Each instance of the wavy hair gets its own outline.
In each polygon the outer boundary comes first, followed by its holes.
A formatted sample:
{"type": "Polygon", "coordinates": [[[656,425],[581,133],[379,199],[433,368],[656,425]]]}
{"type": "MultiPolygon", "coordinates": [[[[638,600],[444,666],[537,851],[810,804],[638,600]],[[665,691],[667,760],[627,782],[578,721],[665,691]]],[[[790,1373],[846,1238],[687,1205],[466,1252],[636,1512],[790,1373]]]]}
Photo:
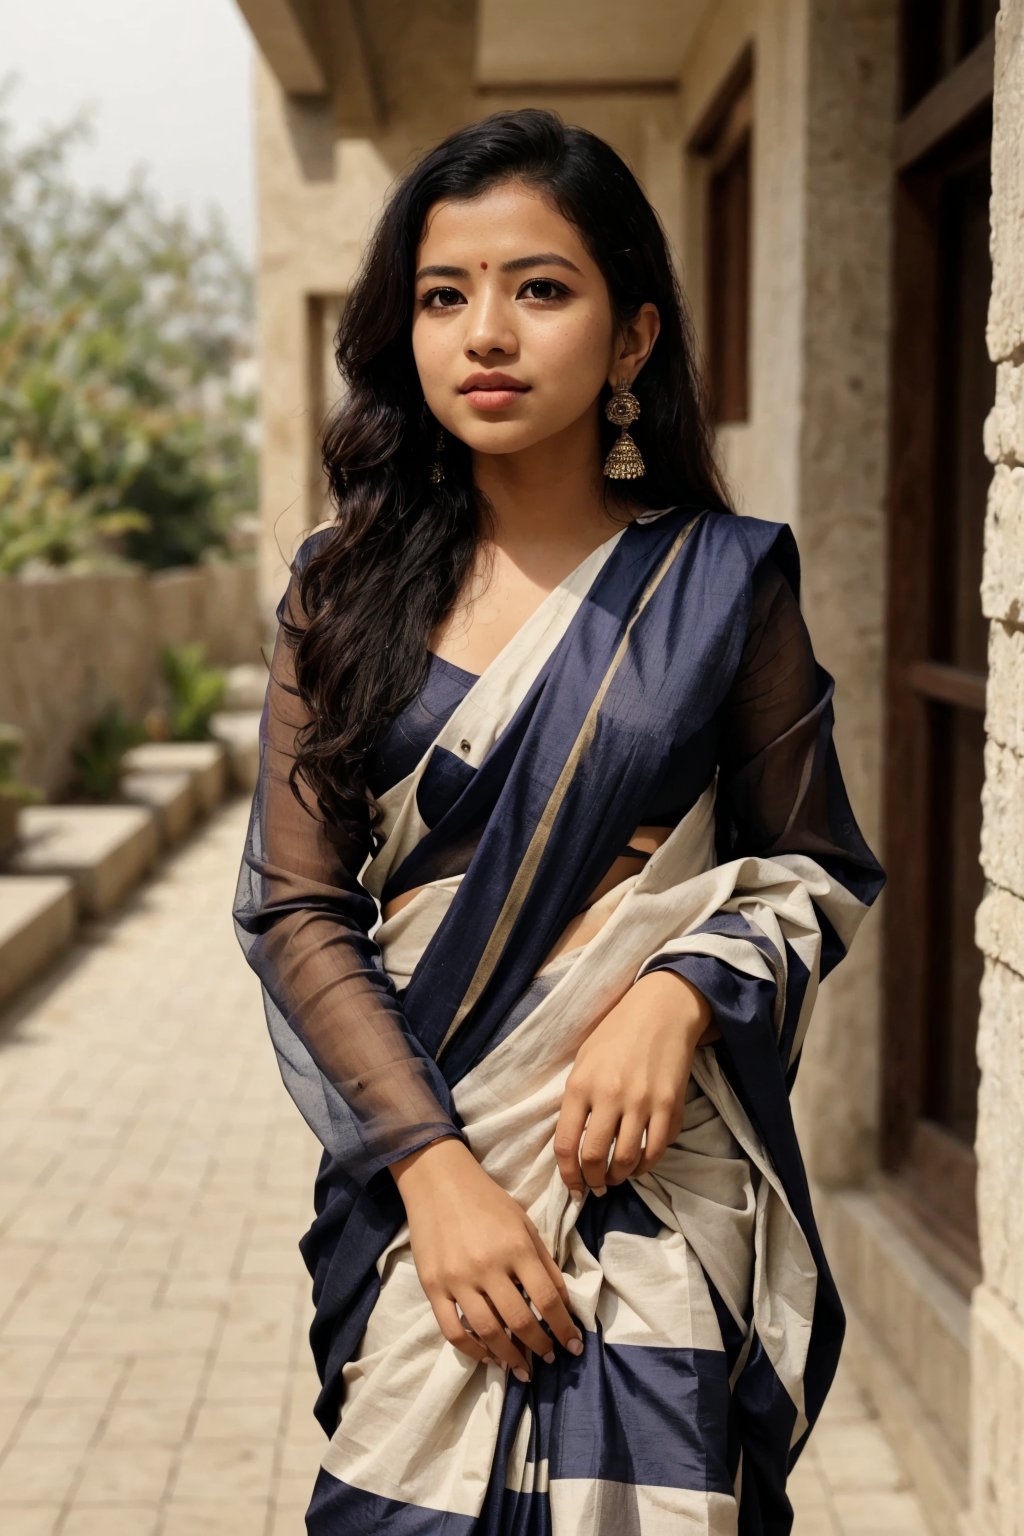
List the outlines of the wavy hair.
{"type": "MultiPolygon", "coordinates": [[[[337,516],[300,573],[298,596],[308,622],[303,630],[283,620],[294,651],[296,688],[312,717],[300,735],[288,782],[298,799],[297,774],[313,788],[324,821],[378,825],[381,811],[366,782],[364,761],[379,732],[424,685],[429,662],[426,642],[457,600],[479,537],[493,535],[493,507],[472,481],[470,448],[444,430],[444,480],[433,485],[428,478],[439,424],[426,407],[411,346],[415,256],[430,208],[440,200],[469,199],[510,180],[537,190],[570,222],[606,280],[614,321],[624,325],[647,300],[657,306],[661,332],[633,387],[642,409],[633,433],[648,469],[628,486],[638,512],[670,505],[733,509],[714,458],[706,393],[691,319],[659,218],[629,167],[605,140],[548,110],[525,108],[492,113],[451,133],[419,159],[392,190],[369,241],[334,339],[335,363],[347,389],[321,430],[322,459],[337,516]]],[[[611,391],[606,381],[599,399],[602,450],[606,453],[618,432],[602,413],[611,391]]]]}

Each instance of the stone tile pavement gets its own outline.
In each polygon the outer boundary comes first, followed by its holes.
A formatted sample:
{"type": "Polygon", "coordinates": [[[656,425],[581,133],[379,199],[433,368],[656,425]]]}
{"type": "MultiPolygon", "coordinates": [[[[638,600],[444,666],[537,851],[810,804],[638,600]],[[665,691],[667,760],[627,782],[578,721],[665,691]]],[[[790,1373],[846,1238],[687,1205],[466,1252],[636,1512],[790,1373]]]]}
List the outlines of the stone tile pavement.
{"type": "MultiPolygon", "coordinates": [[[[310,1411],[318,1386],[308,1347],[309,1281],[296,1245],[312,1214],[312,1186],[320,1150],[282,1086],[263,1018],[258,989],[231,932],[229,910],[249,803],[244,797],[221,809],[192,840],[174,850],[118,917],[91,925],[57,969],[0,1016],[0,1529],[8,1536],[300,1536],[324,1438],[310,1411]]],[[[792,1481],[797,1536],[927,1536],[892,1449],[843,1370],[792,1481]]]]}

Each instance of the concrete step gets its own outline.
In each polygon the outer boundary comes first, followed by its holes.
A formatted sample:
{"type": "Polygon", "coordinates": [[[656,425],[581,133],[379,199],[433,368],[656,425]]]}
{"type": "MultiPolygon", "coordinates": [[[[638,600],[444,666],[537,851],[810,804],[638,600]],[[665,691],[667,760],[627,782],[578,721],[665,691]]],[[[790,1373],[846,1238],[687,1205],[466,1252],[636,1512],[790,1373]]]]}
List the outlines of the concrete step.
{"type": "Polygon", "coordinates": [[[223,800],[228,788],[230,769],[227,751],[218,740],[198,742],[147,742],[130,749],[122,759],[124,775],[140,772],[150,773],[185,772],[191,777],[198,812],[205,815],[223,800]]]}
{"type": "Polygon", "coordinates": [[[211,718],[211,728],[216,738],[224,745],[230,761],[232,782],[237,789],[252,792],[257,782],[259,763],[259,733],[261,710],[243,711],[221,711],[211,718]]]}
{"type": "Polygon", "coordinates": [[[74,883],[81,913],[94,917],[111,911],[154,864],[160,851],[160,835],[155,813],[147,807],[129,804],[24,805],[19,816],[19,842],[5,862],[9,875],[66,875],[74,883]]]}
{"type": "Polygon", "coordinates": [[[122,800],[150,807],[156,816],[163,844],[170,846],[180,841],[195,823],[199,810],[199,801],[192,774],[182,770],[169,770],[142,769],[122,774],[120,789],[122,800]]]}
{"type": "Polygon", "coordinates": [[[226,712],[262,710],[268,682],[268,668],[260,665],[247,663],[227,668],[227,686],[223,707],[226,712]]]}
{"type": "Polygon", "coordinates": [[[143,743],[124,755],[120,800],[108,805],[60,804],[21,807],[17,847],[8,855],[0,881],[0,1003],[7,1000],[70,942],[80,918],[104,915],[117,907],[156,861],[162,849],[181,840],[196,821],[220,803],[251,755],[252,712],[247,712],[236,744],[218,741],[143,743]]]}
{"type": "Polygon", "coordinates": [[[66,875],[4,875],[0,876],[0,1006],[47,968],[72,941],[78,922],[78,903],[74,881],[66,875]]]}

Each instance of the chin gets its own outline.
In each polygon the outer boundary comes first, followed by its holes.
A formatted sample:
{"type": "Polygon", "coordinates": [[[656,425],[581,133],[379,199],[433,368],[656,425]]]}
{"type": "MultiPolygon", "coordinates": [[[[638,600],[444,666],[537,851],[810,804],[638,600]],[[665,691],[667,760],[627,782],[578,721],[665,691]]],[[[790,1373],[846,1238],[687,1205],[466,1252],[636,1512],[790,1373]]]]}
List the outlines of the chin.
{"type": "Polygon", "coordinates": [[[527,449],[546,439],[548,433],[528,430],[522,422],[507,420],[495,420],[488,422],[463,423],[449,430],[472,450],[490,453],[508,453],[527,449]]]}
{"type": "Polygon", "coordinates": [[[544,437],[518,437],[514,439],[502,438],[497,435],[482,437],[479,442],[471,441],[468,445],[472,451],[487,455],[502,456],[528,451],[546,440],[544,437]]]}

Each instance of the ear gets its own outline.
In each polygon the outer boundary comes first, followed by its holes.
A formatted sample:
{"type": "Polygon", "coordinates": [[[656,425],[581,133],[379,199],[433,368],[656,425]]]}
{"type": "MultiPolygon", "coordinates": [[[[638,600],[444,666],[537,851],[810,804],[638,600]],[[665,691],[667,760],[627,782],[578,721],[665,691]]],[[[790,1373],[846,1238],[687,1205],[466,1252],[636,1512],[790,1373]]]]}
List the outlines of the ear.
{"type": "Polygon", "coordinates": [[[660,330],[660,317],[656,306],[651,301],[642,305],[635,316],[617,329],[616,333],[612,364],[608,375],[608,381],[613,391],[621,381],[629,386],[643,367],[652,350],[660,330]]]}

